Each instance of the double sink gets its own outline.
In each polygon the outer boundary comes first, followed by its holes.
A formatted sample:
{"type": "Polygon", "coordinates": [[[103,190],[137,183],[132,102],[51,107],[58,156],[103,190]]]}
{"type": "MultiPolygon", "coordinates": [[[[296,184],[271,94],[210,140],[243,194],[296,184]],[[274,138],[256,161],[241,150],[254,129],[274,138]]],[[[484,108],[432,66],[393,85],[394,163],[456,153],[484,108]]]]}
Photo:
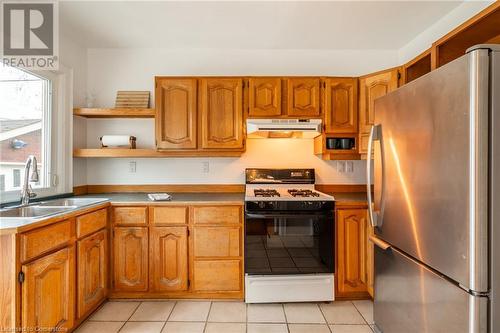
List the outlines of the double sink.
{"type": "Polygon", "coordinates": [[[20,218],[24,219],[29,218],[41,218],[68,212],[76,209],[106,201],[104,198],[67,198],[63,199],[58,199],[47,201],[34,203],[26,206],[19,206],[0,210],[0,218],[20,218]]]}

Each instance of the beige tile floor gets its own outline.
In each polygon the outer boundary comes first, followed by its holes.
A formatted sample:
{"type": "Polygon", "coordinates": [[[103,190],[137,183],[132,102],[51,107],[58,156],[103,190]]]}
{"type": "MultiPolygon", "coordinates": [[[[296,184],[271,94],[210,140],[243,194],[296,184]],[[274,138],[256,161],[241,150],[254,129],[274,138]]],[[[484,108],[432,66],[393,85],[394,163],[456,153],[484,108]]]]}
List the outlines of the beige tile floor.
{"type": "Polygon", "coordinates": [[[233,333],[372,333],[371,326],[373,322],[373,306],[371,301],[342,301],[327,303],[248,304],[242,302],[230,301],[166,301],[160,300],[148,301],[128,300],[126,301],[111,301],[104,304],[77,329],[76,333],[233,333]]]}

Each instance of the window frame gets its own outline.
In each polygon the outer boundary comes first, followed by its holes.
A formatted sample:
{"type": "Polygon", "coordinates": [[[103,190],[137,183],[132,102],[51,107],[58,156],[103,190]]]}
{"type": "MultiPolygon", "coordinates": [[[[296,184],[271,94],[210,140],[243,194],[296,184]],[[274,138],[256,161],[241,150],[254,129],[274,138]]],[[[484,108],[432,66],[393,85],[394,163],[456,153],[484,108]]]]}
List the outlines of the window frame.
{"type": "MultiPolygon", "coordinates": [[[[72,110],[72,71],[60,64],[58,71],[29,71],[29,73],[50,81],[49,97],[45,103],[50,103],[51,111],[47,117],[44,117],[42,127],[42,137],[44,137],[43,131],[46,126],[50,126],[50,135],[44,139],[43,145],[50,146],[50,153],[42,146],[42,152],[44,160],[44,164],[47,163],[46,172],[47,180],[43,187],[39,187],[32,184],[33,192],[37,194],[37,198],[41,198],[68,193],[72,193],[72,152],[72,127],[71,118],[67,116],[68,110],[72,110]]],[[[10,203],[19,202],[20,198],[20,190],[16,189],[11,191],[0,191],[0,204],[10,203]]],[[[21,180],[21,190],[23,184],[23,180],[21,180]]]]}

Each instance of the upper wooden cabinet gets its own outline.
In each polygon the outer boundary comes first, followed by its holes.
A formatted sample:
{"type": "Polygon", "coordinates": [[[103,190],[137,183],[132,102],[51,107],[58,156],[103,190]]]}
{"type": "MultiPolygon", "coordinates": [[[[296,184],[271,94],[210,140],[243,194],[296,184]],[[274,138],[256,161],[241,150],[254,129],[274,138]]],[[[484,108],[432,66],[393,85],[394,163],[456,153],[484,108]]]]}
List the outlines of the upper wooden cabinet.
{"type": "Polygon", "coordinates": [[[325,133],[356,133],[358,129],[358,95],[357,78],[330,78],[324,80],[324,101],[323,105],[325,124],[325,133]]]}
{"type": "Polygon", "coordinates": [[[22,324],[22,328],[28,331],[39,329],[60,331],[58,330],[66,331],[71,329],[74,323],[75,295],[75,262],[74,245],[45,256],[21,267],[24,274],[25,280],[22,286],[22,299],[21,303],[22,309],[21,318],[22,324]]]}
{"type": "Polygon", "coordinates": [[[315,117],[320,116],[320,78],[311,78],[297,77],[295,78],[288,78],[286,81],[286,88],[287,104],[286,111],[288,116],[295,117],[315,117]]]}
{"type": "Polygon", "coordinates": [[[107,276],[108,260],[109,256],[107,242],[107,230],[102,230],[94,234],[86,237],[78,241],[77,248],[78,267],[77,274],[78,294],[77,310],[78,318],[82,318],[95,308],[107,295],[108,275],[107,276]]]}
{"type": "Polygon", "coordinates": [[[259,78],[250,78],[249,81],[248,93],[249,103],[249,117],[267,117],[280,116],[282,112],[281,107],[281,78],[277,77],[263,77],[259,78]]]}
{"type": "Polygon", "coordinates": [[[336,277],[337,289],[336,296],[341,297],[367,297],[368,293],[367,280],[367,209],[339,209],[337,212],[336,230],[337,264],[336,277]]]}
{"type": "Polygon", "coordinates": [[[187,234],[187,226],[181,226],[177,227],[154,227],[150,228],[150,287],[151,291],[185,291],[188,287],[188,257],[187,234]]]}
{"type": "Polygon", "coordinates": [[[156,77],[156,144],[158,149],[193,149],[197,147],[197,80],[194,78],[172,78],[156,77]]]}
{"type": "Polygon", "coordinates": [[[244,147],[243,118],[243,80],[240,78],[206,78],[200,80],[201,135],[202,149],[241,149],[244,147]]]}
{"type": "Polygon", "coordinates": [[[148,229],[145,227],[114,227],[114,243],[113,264],[114,272],[114,289],[120,291],[146,291],[148,288],[148,229]]]}
{"type": "Polygon", "coordinates": [[[371,127],[374,123],[374,102],[377,98],[381,97],[398,88],[398,69],[391,69],[391,70],[378,73],[361,78],[359,82],[360,89],[359,96],[359,152],[366,155],[367,151],[368,138],[371,127]]]}

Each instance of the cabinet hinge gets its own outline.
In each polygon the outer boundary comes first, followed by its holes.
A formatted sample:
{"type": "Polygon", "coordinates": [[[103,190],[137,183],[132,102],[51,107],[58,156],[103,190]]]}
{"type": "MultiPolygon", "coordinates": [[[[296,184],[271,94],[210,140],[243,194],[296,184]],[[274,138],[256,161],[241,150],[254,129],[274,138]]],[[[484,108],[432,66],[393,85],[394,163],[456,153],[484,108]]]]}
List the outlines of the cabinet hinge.
{"type": "Polygon", "coordinates": [[[18,281],[21,285],[25,280],[25,276],[24,272],[20,271],[18,275],[18,281]]]}

